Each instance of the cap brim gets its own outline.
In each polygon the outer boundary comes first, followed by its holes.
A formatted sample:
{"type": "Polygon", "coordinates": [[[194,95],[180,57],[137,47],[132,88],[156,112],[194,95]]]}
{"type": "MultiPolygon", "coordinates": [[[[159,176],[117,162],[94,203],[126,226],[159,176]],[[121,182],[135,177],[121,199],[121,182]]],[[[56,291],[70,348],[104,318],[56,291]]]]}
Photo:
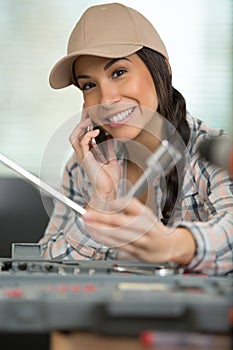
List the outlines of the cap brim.
{"type": "Polygon", "coordinates": [[[72,66],[75,61],[79,56],[88,55],[110,58],[124,57],[134,53],[139,50],[144,46],[142,45],[134,45],[130,44],[124,45],[120,45],[114,44],[116,45],[109,45],[105,48],[104,46],[98,47],[91,49],[85,49],[78,51],[72,53],[62,58],[55,64],[50,73],[49,80],[50,85],[55,89],[63,88],[68,86],[74,83],[73,77],[72,66]]]}

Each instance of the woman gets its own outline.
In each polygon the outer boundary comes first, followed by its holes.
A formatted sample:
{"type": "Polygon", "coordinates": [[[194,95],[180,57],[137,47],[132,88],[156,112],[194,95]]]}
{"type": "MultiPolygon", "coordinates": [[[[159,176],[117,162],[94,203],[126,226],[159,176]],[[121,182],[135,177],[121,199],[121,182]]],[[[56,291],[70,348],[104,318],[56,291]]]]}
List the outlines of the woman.
{"type": "Polygon", "coordinates": [[[86,214],[81,218],[60,203],[56,203],[54,212],[44,236],[40,241],[45,257],[63,259],[133,259],[149,262],[161,262],[168,261],[186,266],[189,270],[200,271],[210,274],[224,274],[232,269],[233,254],[232,250],[233,238],[233,201],[232,182],[224,171],[208,163],[199,156],[198,145],[205,137],[221,135],[224,131],[209,129],[202,121],[195,119],[187,113],[184,97],[172,86],[172,78],[168,55],[164,44],[151,23],[138,12],[121,4],[114,3],[90,7],[79,20],[69,38],[68,55],[57,62],[50,73],[50,83],[53,88],[60,88],[73,84],[82,91],[84,103],[82,119],[70,136],[74,152],[65,169],[63,181],[64,194],[87,209],[86,214]],[[131,199],[126,196],[127,192],[146,170],[148,157],[159,148],[163,139],[168,140],[182,156],[180,160],[168,173],[162,168],[138,199],[131,199]],[[100,142],[103,147],[96,150],[96,141],[100,142]]]}

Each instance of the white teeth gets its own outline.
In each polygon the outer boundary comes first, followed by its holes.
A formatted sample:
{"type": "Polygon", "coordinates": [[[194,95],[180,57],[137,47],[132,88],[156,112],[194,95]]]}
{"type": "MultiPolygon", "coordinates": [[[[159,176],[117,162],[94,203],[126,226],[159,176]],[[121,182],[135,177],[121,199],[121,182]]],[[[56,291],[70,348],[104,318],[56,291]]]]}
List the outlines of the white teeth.
{"type": "Polygon", "coordinates": [[[134,108],[129,108],[128,110],[124,111],[123,112],[116,115],[110,118],[109,119],[110,122],[116,122],[120,121],[124,119],[130,114],[131,114],[134,108]]]}

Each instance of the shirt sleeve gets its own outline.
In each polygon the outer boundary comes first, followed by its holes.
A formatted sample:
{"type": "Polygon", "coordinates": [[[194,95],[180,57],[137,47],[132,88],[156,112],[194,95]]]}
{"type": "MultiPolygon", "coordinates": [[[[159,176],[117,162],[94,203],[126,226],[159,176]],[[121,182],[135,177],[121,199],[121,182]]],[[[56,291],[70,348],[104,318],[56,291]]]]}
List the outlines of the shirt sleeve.
{"type": "Polygon", "coordinates": [[[199,171],[195,174],[198,191],[201,195],[203,201],[202,205],[207,214],[205,220],[198,221],[183,221],[181,226],[185,227],[190,230],[196,242],[197,249],[195,256],[189,264],[188,268],[195,271],[200,271],[209,275],[223,275],[233,270],[233,181],[226,172],[218,168],[207,162],[202,163],[198,162],[199,171]]]}
{"type": "MultiPolygon", "coordinates": [[[[43,257],[49,259],[67,259],[71,260],[94,259],[104,259],[110,249],[93,240],[85,229],[81,216],[60,201],[56,200],[54,203],[54,209],[51,217],[43,237],[38,241],[41,245],[42,253],[43,257]]],[[[84,209],[89,201],[90,183],[84,178],[84,174],[81,168],[73,156],[67,164],[63,175],[62,186],[62,190],[64,195],[77,203],[84,209]]]]}

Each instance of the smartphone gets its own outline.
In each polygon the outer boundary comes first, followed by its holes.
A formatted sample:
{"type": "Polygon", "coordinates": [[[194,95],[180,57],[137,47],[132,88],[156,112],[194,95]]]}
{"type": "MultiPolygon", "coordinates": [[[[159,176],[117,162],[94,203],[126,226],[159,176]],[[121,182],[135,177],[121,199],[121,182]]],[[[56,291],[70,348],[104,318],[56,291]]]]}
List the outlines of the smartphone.
{"type": "Polygon", "coordinates": [[[107,146],[105,142],[107,139],[107,133],[99,126],[94,123],[93,124],[93,130],[97,129],[101,130],[100,131],[99,135],[91,140],[91,146],[94,150],[97,157],[99,161],[105,164],[108,163],[107,157],[108,159],[107,150],[107,146]]]}

